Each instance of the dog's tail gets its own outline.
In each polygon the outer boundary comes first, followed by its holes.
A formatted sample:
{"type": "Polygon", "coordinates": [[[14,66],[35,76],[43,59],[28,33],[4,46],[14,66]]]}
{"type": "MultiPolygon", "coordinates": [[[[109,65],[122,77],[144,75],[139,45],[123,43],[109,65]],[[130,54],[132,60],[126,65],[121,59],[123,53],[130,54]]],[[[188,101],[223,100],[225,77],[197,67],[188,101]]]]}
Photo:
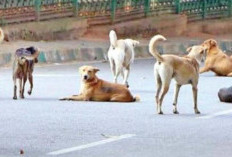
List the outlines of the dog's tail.
{"type": "Polygon", "coordinates": [[[156,45],[158,41],[165,41],[166,39],[164,36],[160,35],[155,35],[150,41],[149,46],[149,50],[150,54],[151,54],[158,60],[156,61],[162,62],[163,61],[163,57],[158,53],[156,49],[156,45]]]}
{"type": "Polygon", "coordinates": [[[2,29],[0,27],[0,44],[4,39],[4,33],[2,29]]]}
{"type": "Polygon", "coordinates": [[[117,36],[115,31],[113,30],[111,30],[109,34],[110,42],[110,43],[113,47],[114,49],[117,45],[117,36]]]}
{"type": "Polygon", "coordinates": [[[141,96],[136,95],[133,100],[135,102],[139,102],[141,100],[140,97],[141,96]]]}

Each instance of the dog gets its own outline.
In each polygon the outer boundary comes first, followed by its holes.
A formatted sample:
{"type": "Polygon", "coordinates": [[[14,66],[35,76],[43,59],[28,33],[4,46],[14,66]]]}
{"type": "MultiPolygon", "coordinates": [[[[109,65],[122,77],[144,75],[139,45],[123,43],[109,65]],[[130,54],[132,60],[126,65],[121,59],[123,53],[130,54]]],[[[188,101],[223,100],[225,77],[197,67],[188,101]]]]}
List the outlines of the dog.
{"type": "Polygon", "coordinates": [[[61,100],[83,101],[102,101],[121,102],[132,102],[139,101],[139,97],[133,97],[128,89],[128,88],[123,85],[108,82],[98,78],[96,74],[99,70],[98,68],[91,66],[83,66],[79,68],[79,72],[81,75],[81,85],[80,94],[78,95],[73,95],[73,96],[60,99],[61,100]]]}
{"type": "Polygon", "coordinates": [[[203,67],[200,69],[200,73],[209,72],[207,71],[212,71],[218,76],[232,76],[232,56],[229,56],[224,53],[223,52],[219,47],[216,41],[212,39],[208,39],[202,43],[202,45],[206,50],[206,58],[204,67],[203,67]]]}
{"type": "Polygon", "coordinates": [[[114,79],[114,83],[117,83],[117,79],[120,74],[122,75],[123,79],[123,84],[125,84],[129,88],[128,79],[130,71],[130,66],[132,62],[133,64],[134,58],[134,49],[138,44],[139,46],[139,41],[134,40],[130,39],[124,39],[118,40],[117,37],[116,32],[112,30],[111,30],[109,34],[110,42],[110,47],[108,52],[108,56],[112,73],[113,73],[114,79]]]}
{"type": "Polygon", "coordinates": [[[2,29],[0,27],[0,44],[4,39],[4,33],[2,29]]]}
{"type": "Polygon", "coordinates": [[[192,86],[193,95],[194,101],[194,110],[196,114],[200,114],[200,111],[198,110],[197,101],[198,88],[197,88],[199,76],[199,64],[204,55],[204,49],[201,45],[191,47],[186,50],[190,53],[186,56],[180,57],[181,56],[171,55],[160,55],[156,50],[156,45],[158,41],[165,41],[166,39],[164,36],[160,35],[156,35],[150,40],[149,47],[149,51],[154,57],[157,61],[154,66],[154,71],[156,80],[157,88],[156,95],[157,113],[159,114],[163,114],[162,108],[162,104],[164,97],[168,91],[172,78],[175,80],[176,84],[174,98],[173,106],[174,106],[173,112],[174,114],[178,114],[179,113],[177,109],[177,102],[179,91],[182,85],[191,84],[192,86]]]}
{"type": "Polygon", "coordinates": [[[19,92],[20,94],[20,98],[24,99],[24,92],[25,84],[27,80],[27,78],[29,78],[30,86],[28,93],[30,95],[32,94],[33,84],[33,75],[32,75],[34,67],[34,64],[38,62],[39,51],[38,48],[30,47],[26,48],[23,48],[16,50],[15,56],[13,64],[13,74],[14,90],[14,94],[13,99],[16,100],[17,98],[17,79],[19,79],[19,86],[20,88],[19,92]]]}

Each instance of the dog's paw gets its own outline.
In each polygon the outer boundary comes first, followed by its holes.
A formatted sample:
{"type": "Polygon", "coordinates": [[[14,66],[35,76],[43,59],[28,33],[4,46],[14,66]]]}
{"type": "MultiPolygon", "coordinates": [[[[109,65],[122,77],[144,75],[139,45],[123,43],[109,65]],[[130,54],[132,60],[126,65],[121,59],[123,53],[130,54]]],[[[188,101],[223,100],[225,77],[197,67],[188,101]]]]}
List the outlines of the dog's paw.
{"type": "Polygon", "coordinates": [[[173,114],[179,114],[178,110],[175,108],[173,110],[173,114]]]}
{"type": "Polygon", "coordinates": [[[28,91],[28,94],[31,95],[32,93],[32,91],[28,91]]]}
{"type": "Polygon", "coordinates": [[[125,84],[125,85],[128,89],[129,87],[129,85],[127,81],[125,84]]]}
{"type": "Polygon", "coordinates": [[[173,114],[179,114],[179,113],[176,109],[175,111],[174,109],[173,114]]]}
{"type": "Polygon", "coordinates": [[[16,100],[17,100],[17,96],[14,96],[13,99],[16,100]]]}
{"type": "Polygon", "coordinates": [[[65,101],[69,99],[66,98],[60,98],[59,101],[65,101]]]}
{"type": "Polygon", "coordinates": [[[195,114],[201,114],[199,110],[195,110],[195,114]]]}

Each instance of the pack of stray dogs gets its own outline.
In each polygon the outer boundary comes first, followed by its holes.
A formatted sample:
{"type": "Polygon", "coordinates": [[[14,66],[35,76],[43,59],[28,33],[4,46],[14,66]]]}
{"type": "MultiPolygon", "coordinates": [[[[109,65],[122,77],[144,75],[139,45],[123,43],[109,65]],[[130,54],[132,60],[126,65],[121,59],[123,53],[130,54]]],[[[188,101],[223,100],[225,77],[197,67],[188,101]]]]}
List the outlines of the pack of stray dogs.
{"type": "MultiPolygon", "coordinates": [[[[154,66],[154,70],[156,85],[156,90],[155,101],[157,105],[157,114],[163,114],[162,107],[162,103],[165,96],[168,91],[172,79],[175,79],[175,88],[173,106],[173,113],[178,115],[177,102],[179,93],[181,86],[188,84],[192,86],[194,110],[195,114],[200,114],[198,107],[197,97],[198,95],[198,86],[199,74],[209,71],[213,71],[217,76],[232,76],[232,57],[227,55],[219,48],[217,43],[215,40],[211,39],[204,41],[201,45],[197,45],[187,48],[188,55],[184,56],[180,56],[168,54],[162,55],[157,51],[156,46],[159,41],[166,41],[165,37],[161,35],[156,35],[150,39],[149,46],[148,44],[150,54],[157,60],[154,66]],[[200,62],[205,58],[205,63],[204,67],[200,68],[200,62]]],[[[79,68],[79,72],[81,75],[81,84],[79,94],[59,99],[63,101],[67,100],[72,101],[99,101],[122,102],[131,102],[140,101],[140,97],[132,95],[128,88],[129,88],[128,78],[130,73],[130,66],[133,62],[135,57],[134,49],[140,44],[139,41],[131,39],[118,39],[115,31],[111,30],[109,34],[110,43],[110,47],[108,51],[108,57],[112,73],[114,77],[114,82],[112,83],[99,78],[96,75],[99,70],[97,67],[89,66],[83,66],[79,68]],[[117,79],[120,74],[123,78],[123,84],[118,84],[117,79]]],[[[25,84],[28,78],[30,84],[30,88],[27,94],[31,95],[33,87],[33,72],[34,66],[38,61],[38,57],[40,53],[38,48],[31,47],[17,49],[14,56],[13,69],[13,74],[14,90],[13,99],[17,100],[17,80],[19,80],[19,98],[24,99],[25,84]]],[[[224,88],[219,91],[218,95],[221,101],[226,102],[232,102],[232,88],[224,88]]],[[[0,44],[4,39],[4,32],[0,27],[0,44]]]]}

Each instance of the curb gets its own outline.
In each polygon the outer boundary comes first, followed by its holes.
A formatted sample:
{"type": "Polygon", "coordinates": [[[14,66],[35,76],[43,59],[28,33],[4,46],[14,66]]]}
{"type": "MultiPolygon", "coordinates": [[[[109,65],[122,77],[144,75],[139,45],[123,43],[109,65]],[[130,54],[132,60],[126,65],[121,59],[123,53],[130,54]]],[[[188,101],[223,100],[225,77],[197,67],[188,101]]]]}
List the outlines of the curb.
{"type": "Polygon", "coordinates": [[[79,48],[75,49],[69,49],[60,51],[60,50],[51,51],[45,52],[41,52],[38,59],[40,63],[60,63],[74,61],[96,61],[105,60],[107,59],[106,55],[107,53],[107,49],[105,48],[79,48]]]}
{"type": "MultiPolygon", "coordinates": [[[[104,48],[79,48],[75,49],[67,49],[63,50],[45,51],[41,51],[39,57],[38,56],[39,63],[49,63],[47,64],[54,63],[61,63],[75,61],[96,61],[107,60],[107,53],[108,49],[104,48]]],[[[2,53],[4,54],[0,54],[0,66],[5,66],[10,65],[13,63],[14,55],[13,53],[2,53]]]]}

